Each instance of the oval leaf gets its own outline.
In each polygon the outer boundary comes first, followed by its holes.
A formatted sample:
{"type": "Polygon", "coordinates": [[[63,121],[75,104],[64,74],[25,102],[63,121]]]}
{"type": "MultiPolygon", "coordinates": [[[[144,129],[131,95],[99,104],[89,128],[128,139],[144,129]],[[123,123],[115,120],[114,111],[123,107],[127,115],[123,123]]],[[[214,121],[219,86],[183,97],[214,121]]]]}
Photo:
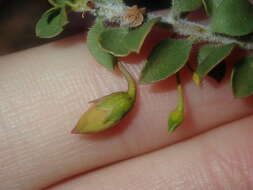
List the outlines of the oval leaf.
{"type": "Polygon", "coordinates": [[[172,5],[173,11],[180,13],[183,12],[189,12],[194,10],[198,8],[202,5],[202,0],[173,0],[172,5]]]}
{"type": "Polygon", "coordinates": [[[206,9],[208,13],[211,17],[211,22],[210,26],[212,31],[215,32],[233,36],[239,36],[246,35],[252,32],[253,32],[253,7],[251,3],[247,0],[204,0],[206,9]]]}
{"type": "Polygon", "coordinates": [[[144,69],[143,69],[140,81],[142,83],[150,83],[159,81],[165,79],[178,71],[185,65],[187,61],[192,47],[192,43],[194,43],[190,40],[184,39],[168,39],[160,42],[155,48],[152,52],[145,65],[144,69]]]}
{"type": "Polygon", "coordinates": [[[232,82],[233,92],[235,96],[240,98],[249,96],[253,94],[253,56],[249,56],[251,57],[247,57],[235,64],[233,71],[232,78],[232,82]]]}
{"type": "Polygon", "coordinates": [[[195,72],[201,80],[204,77],[216,66],[221,62],[230,54],[234,47],[234,45],[233,44],[230,44],[221,46],[213,45],[206,45],[202,47],[201,48],[198,57],[198,64],[197,68],[195,72]]]}
{"type": "Polygon", "coordinates": [[[101,47],[102,48],[109,53],[110,53],[115,56],[127,56],[130,52],[124,45],[124,39],[128,32],[129,31],[128,28],[124,27],[119,27],[117,28],[110,28],[102,32],[98,39],[101,47]]]}
{"type": "Polygon", "coordinates": [[[139,53],[140,50],[143,44],[145,39],[150,31],[151,31],[153,27],[160,19],[161,18],[155,18],[145,23],[141,26],[135,29],[130,31],[125,37],[124,42],[124,46],[128,49],[135,52],[139,53]]]}
{"type": "Polygon", "coordinates": [[[63,27],[68,23],[67,16],[66,12],[64,8],[52,8],[44,13],[41,18],[36,25],[36,34],[38,37],[45,38],[51,38],[56,36],[62,32],[63,31],[63,27]]]}
{"type": "Polygon", "coordinates": [[[98,19],[97,18],[96,22],[89,31],[88,33],[87,40],[87,45],[90,52],[99,64],[103,65],[104,66],[109,69],[113,69],[115,64],[116,64],[116,58],[112,55],[106,52],[99,46],[98,39],[101,33],[106,30],[106,28],[103,23],[102,20],[98,19]]]}

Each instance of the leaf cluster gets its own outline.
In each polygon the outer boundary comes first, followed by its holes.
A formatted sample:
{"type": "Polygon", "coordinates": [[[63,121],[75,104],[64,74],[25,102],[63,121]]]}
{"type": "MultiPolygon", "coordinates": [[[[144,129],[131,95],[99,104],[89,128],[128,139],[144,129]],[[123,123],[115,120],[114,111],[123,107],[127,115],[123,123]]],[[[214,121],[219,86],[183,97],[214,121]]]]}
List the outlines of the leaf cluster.
{"type": "Polygon", "coordinates": [[[49,2],[53,7],[45,12],[41,17],[37,24],[36,25],[36,35],[41,38],[50,38],[54,37],[58,35],[64,30],[64,26],[68,24],[69,22],[67,15],[69,11],[74,10],[76,10],[80,8],[88,9],[87,4],[88,0],[48,0],[49,2]]]}
{"type": "MultiPolygon", "coordinates": [[[[145,39],[155,25],[162,22],[160,17],[149,18],[140,26],[133,28],[127,25],[109,26],[103,17],[97,17],[95,22],[88,32],[87,41],[87,45],[91,53],[98,63],[109,69],[113,70],[117,62],[117,58],[128,56],[131,52],[139,53],[145,39]]],[[[140,83],[145,84],[158,82],[176,74],[179,94],[179,102],[177,108],[170,114],[168,123],[169,125],[169,131],[173,131],[182,123],[184,111],[183,91],[181,85],[179,74],[180,70],[187,64],[194,44],[200,42],[193,36],[185,36],[184,38],[178,39],[169,38],[161,41],[156,45],[146,60],[145,65],[141,73],[140,83]]],[[[172,11],[176,19],[203,6],[210,19],[210,23],[207,30],[215,34],[226,36],[233,38],[244,37],[250,35],[253,31],[253,7],[248,0],[172,0],[172,11]]],[[[224,60],[235,50],[238,44],[232,43],[225,43],[211,43],[200,46],[197,56],[197,65],[193,73],[193,81],[199,86],[204,77],[209,76],[220,82],[226,73],[226,67],[224,60]]],[[[72,1],[70,0],[48,0],[54,7],[43,14],[36,27],[36,32],[37,36],[45,38],[54,37],[64,30],[64,26],[68,23],[67,12],[71,9],[73,10],[80,5],[81,0],[72,1]]],[[[231,77],[233,92],[236,97],[246,97],[253,94],[253,57],[249,56],[244,58],[234,65],[231,77]]],[[[82,0],[84,9],[87,1],[82,0]]],[[[106,0],[97,0],[101,3],[106,0]]]]}

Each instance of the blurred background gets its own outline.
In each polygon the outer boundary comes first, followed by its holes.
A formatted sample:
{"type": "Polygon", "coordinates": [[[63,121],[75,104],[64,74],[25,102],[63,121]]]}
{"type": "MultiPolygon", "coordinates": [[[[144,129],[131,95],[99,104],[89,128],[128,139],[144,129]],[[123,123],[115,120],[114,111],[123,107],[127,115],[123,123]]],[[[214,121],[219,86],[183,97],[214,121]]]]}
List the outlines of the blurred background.
{"type": "MultiPolygon", "coordinates": [[[[90,23],[89,23],[80,17],[82,16],[72,13],[69,15],[70,23],[66,27],[65,31],[57,37],[52,39],[41,39],[36,37],[34,31],[35,25],[38,20],[44,11],[46,11],[50,6],[46,0],[0,0],[0,56],[3,55],[24,49],[30,48],[53,40],[57,40],[74,34],[82,32],[86,30],[90,23]]],[[[170,0],[124,0],[129,5],[133,5],[137,4],[142,7],[146,7],[150,10],[160,10],[170,6],[170,0]]]]}

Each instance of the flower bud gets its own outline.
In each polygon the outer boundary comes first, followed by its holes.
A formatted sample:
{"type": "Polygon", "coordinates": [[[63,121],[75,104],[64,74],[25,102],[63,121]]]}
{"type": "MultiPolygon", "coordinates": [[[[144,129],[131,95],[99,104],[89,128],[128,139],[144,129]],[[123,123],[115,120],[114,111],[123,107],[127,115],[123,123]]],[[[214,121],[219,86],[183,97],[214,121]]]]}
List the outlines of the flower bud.
{"type": "Polygon", "coordinates": [[[80,119],[76,126],[72,131],[72,133],[82,134],[89,133],[95,133],[103,131],[108,129],[112,127],[116,124],[130,111],[133,106],[135,101],[136,91],[136,87],[135,82],[131,76],[123,66],[123,65],[119,64],[119,68],[127,80],[128,82],[128,92],[116,92],[101,98],[92,102],[95,103],[86,111],[80,119]]]}
{"type": "Polygon", "coordinates": [[[183,92],[179,77],[179,75],[177,75],[177,83],[178,96],[179,98],[177,108],[170,113],[168,121],[168,130],[170,133],[174,132],[179,125],[183,122],[184,118],[184,103],[183,92]]]}
{"type": "Polygon", "coordinates": [[[168,129],[170,133],[174,132],[178,126],[182,123],[184,119],[184,115],[183,111],[177,109],[173,111],[170,114],[169,120],[168,123],[169,128],[168,129]]]}

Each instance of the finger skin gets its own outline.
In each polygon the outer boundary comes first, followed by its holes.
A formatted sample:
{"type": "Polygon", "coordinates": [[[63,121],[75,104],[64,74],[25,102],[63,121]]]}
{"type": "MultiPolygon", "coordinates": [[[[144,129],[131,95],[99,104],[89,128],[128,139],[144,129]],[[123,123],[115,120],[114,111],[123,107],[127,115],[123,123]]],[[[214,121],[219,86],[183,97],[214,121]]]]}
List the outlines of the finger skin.
{"type": "Polygon", "coordinates": [[[252,139],[253,135],[253,116],[240,121],[229,124],[193,138],[170,147],[128,160],[94,171],[82,176],[77,177],[57,186],[46,189],[49,190],[79,190],[88,189],[97,190],[101,189],[106,190],[118,189],[123,190],[134,190],[147,189],[166,190],[170,189],[183,190],[203,190],[249,190],[253,189],[253,144],[252,139]]]}
{"type": "MultiPolygon", "coordinates": [[[[185,95],[187,104],[186,119],[183,126],[179,128],[175,134],[169,136],[167,132],[167,118],[169,111],[175,108],[177,99],[173,77],[156,85],[140,86],[138,90],[138,99],[134,109],[127,118],[116,127],[108,132],[91,137],[69,134],[81,115],[89,106],[88,102],[95,99],[113,92],[126,89],[126,84],[123,78],[110,72],[98,65],[89,53],[83,42],[83,36],[78,36],[73,38],[7,56],[1,58],[0,69],[0,156],[0,189],[22,190],[39,189],[69,177],[104,165],[152,151],[208,130],[218,125],[243,117],[252,113],[253,108],[251,99],[243,100],[234,100],[229,85],[225,82],[220,85],[216,85],[206,80],[200,90],[189,81],[190,75],[184,79],[185,95]]],[[[139,76],[141,64],[131,64],[127,67],[135,77],[139,76]]]]}

